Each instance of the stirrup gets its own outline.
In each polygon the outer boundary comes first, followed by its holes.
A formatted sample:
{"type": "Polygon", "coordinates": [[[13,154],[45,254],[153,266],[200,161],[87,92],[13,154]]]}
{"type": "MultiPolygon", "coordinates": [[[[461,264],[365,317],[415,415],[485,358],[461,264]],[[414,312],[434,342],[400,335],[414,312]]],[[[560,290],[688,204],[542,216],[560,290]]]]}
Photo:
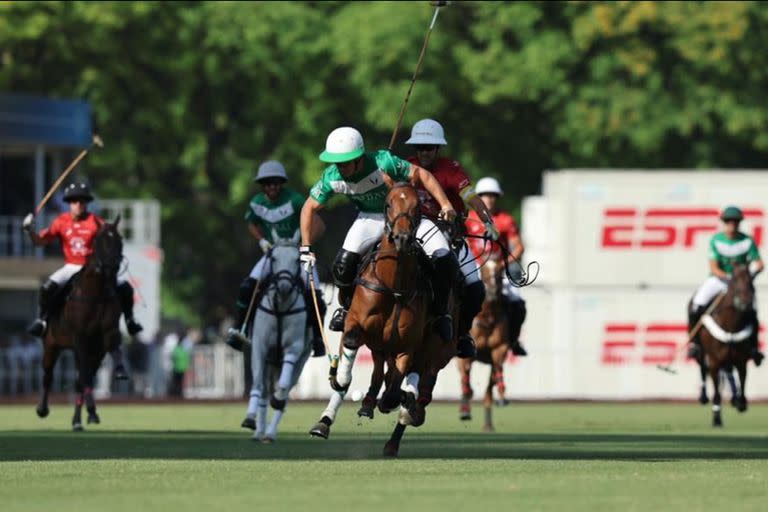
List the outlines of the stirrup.
{"type": "Polygon", "coordinates": [[[230,327],[227,332],[227,335],[225,340],[226,344],[235,350],[243,352],[245,347],[249,344],[249,340],[238,330],[232,327],[230,327]]]}
{"type": "Polygon", "coordinates": [[[329,330],[336,332],[343,332],[345,322],[347,314],[347,312],[343,307],[339,307],[334,313],[329,323],[329,330]]]}
{"type": "Polygon", "coordinates": [[[41,338],[45,335],[47,328],[47,323],[44,319],[38,318],[28,327],[27,332],[31,335],[36,337],[41,338]]]}

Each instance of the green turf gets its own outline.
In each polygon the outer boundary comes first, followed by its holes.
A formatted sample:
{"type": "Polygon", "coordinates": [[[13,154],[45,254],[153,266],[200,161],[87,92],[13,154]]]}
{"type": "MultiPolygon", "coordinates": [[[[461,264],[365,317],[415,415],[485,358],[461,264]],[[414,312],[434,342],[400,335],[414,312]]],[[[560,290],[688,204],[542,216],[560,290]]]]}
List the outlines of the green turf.
{"type": "Polygon", "coordinates": [[[268,447],[251,441],[249,433],[239,428],[243,407],[234,405],[194,405],[100,406],[102,424],[82,433],[69,432],[70,407],[57,405],[46,420],[37,419],[31,406],[0,406],[0,509],[5,512],[39,510],[80,511],[273,510],[412,510],[417,511],[490,510],[765,510],[768,505],[768,405],[755,405],[743,416],[728,408],[724,410],[725,429],[712,430],[709,409],[695,405],[512,405],[496,411],[496,434],[481,433],[479,420],[459,423],[456,405],[431,405],[426,426],[406,432],[399,460],[383,460],[379,454],[395,419],[390,414],[359,424],[352,407],[344,409],[328,441],[310,438],[306,433],[322,407],[317,404],[291,404],[278,442],[268,447]]]}

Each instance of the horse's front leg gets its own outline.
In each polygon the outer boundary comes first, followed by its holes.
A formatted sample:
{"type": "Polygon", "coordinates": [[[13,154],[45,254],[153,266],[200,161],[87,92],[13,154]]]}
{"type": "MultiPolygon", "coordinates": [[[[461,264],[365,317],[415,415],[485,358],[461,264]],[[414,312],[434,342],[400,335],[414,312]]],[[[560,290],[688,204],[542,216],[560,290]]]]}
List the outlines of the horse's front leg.
{"type": "Polygon", "coordinates": [[[84,401],[83,390],[84,392],[82,369],[78,368],[77,377],[75,385],[76,396],[73,416],[72,421],[72,427],[73,431],[78,432],[83,430],[82,419],[82,408],[84,401]]]}
{"type": "Polygon", "coordinates": [[[740,385],[740,391],[739,398],[736,405],[739,412],[744,412],[747,410],[748,406],[747,400],[745,394],[745,389],[747,373],[747,364],[746,360],[744,361],[739,361],[736,366],[739,377],[740,385]]]}
{"type": "Polygon", "coordinates": [[[43,370],[43,387],[40,401],[36,409],[37,415],[41,418],[47,417],[49,413],[49,395],[52,384],[54,372],[54,368],[59,354],[59,350],[46,340],[44,353],[42,362],[43,370]]]}
{"type": "Polygon", "coordinates": [[[376,405],[378,395],[384,382],[384,364],[385,358],[380,352],[372,351],[373,367],[371,378],[371,383],[360,408],[357,413],[359,417],[365,417],[373,419],[374,415],[374,409],[376,405]]]}
{"type": "Polygon", "coordinates": [[[100,424],[100,419],[96,411],[96,406],[93,394],[93,390],[95,386],[96,375],[105,354],[102,350],[98,353],[90,355],[87,359],[83,392],[83,396],[88,416],[87,419],[87,424],[100,424]]]}
{"type": "Polygon", "coordinates": [[[711,361],[710,368],[710,378],[712,379],[714,388],[713,403],[712,408],[713,414],[712,425],[715,427],[722,427],[721,406],[720,381],[720,366],[717,362],[711,361]]]}
{"type": "Polygon", "coordinates": [[[699,403],[703,405],[709,403],[709,398],[707,394],[707,387],[706,385],[708,373],[708,369],[705,356],[706,355],[702,354],[696,360],[699,367],[701,380],[701,385],[699,399],[699,403]]]}

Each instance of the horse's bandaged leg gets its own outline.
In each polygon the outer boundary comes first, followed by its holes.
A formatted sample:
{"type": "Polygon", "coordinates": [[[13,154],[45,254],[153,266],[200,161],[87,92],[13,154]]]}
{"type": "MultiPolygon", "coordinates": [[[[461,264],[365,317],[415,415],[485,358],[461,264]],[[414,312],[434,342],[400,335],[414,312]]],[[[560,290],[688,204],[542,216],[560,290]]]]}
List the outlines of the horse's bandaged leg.
{"type": "Polygon", "coordinates": [[[333,423],[338,410],[342,404],[345,393],[338,392],[334,391],[331,397],[325,410],[323,411],[322,416],[330,419],[333,423]]]}
{"type": "Polygon", "coordinates": [[[264,434],[266,430],[267,422],[267,400],[260,398],[257,405],[256,424],[256,428],[253,437],[256,438],[261,438],[264,434]]]}
{"type": "Polygon", "coordinates": [[[274,410],[271,422],[267,428],[265,436],[272,439],[276,439],[278,426],[284,413],[284,410],[274,410]]]}
{"type": "Polygon", "coordinates": [[[277,400],[283,400],[287,399],[293,381],[295,369],[295,362],[287,360],[287,357],[283,362],[279,378],[274,395],[277,400]]]}
{"type": "Polygon", "coordinates": [[[352,369],[358,349],[351,349],[346,347],[342,347],[342,355],[337,376],[337,381],[340,386],[346,387],[351,383],[352,373],[352,369]]]}
{"type": "Polygon", "coordinates": [[[255,418],[257,410],[258,403],[261,397],[261,392],[257,389],[252,389],[250,393],[247,412],[247,418],[255,418]]]}
{"type": "Polygon", "coordinates": [[[411,393],[417,398],[419,397],[419,393],[418,389],[420,377],[418,373],[412,372],[407,375],[405,382],[404,391],[407,393],[411,393]]]}

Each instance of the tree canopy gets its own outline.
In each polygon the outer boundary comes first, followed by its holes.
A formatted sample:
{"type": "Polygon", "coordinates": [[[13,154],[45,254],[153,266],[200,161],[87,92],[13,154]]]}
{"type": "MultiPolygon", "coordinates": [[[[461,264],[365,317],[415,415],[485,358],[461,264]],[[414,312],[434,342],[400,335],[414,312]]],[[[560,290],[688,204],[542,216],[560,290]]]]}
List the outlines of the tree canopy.
{"type": "MultiPolygon", "coordinates": [[[[164,253],[163,300],[165,315],[209,320],[231,306],[238,282],[254,262],[258,252],[242,218],[250,196],[259,191],[251,181],[260,162],[274,157],[286,164],[293,187],[304,193],[324,168],[317,158],[328,132],[339,125],[355,125],[364,135],[369,149],[387,146],[433,10],[426,2],[135,2],[10,2],[0,4],[0,90],[88,100],[93,106],[95,128],[107,146],[90,157],[86,171],[101,197],[149,197],[161,200],[164,253]]],[[[541,170],[566,167],[762,168],[768,165],[768,122],[763,95],[768,88],[768,5],[760,2],[453,2],[441,12],[394,151],[406,156],[404,141],[414,121],[429,116],[444,124],[449,145],[443,152],[461,161],[475,179],[489,174],[500,179],[506,192],[505,206],[514,210],[522,197],[538,192],[541,170]]],[[[337,228],[320,244],[320,259],[331,260],[343,235],[337,228]]]]}

